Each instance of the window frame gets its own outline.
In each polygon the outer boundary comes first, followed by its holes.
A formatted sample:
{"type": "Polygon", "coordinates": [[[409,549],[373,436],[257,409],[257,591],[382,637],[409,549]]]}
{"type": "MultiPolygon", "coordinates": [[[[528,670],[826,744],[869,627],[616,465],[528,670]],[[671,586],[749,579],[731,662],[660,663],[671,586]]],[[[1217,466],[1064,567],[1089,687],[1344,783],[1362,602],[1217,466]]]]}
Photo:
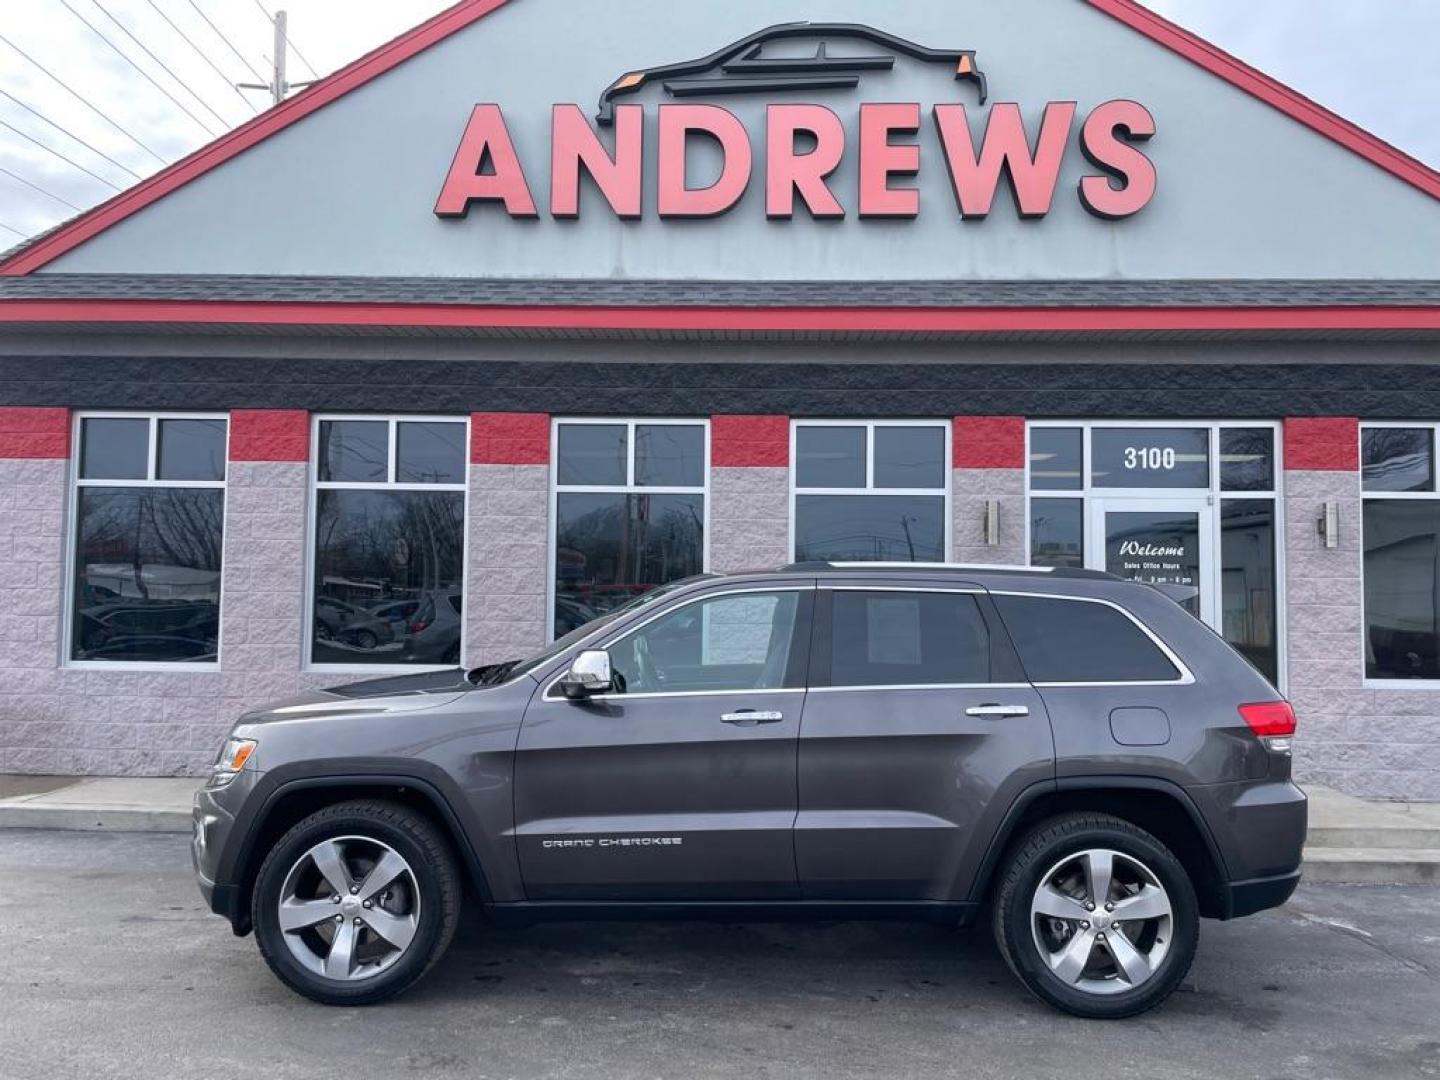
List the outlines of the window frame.
{"type": "Polygon", "coordinates": [[[702,527],[701,566],[697,573],[709,573],[711,545],[711,465],[712,455],[710,418],[706,417],[572,417],[552,416],[550,430],[550,459],[548,464],[546,598],[544,642],[547,646],[557,638],[554,632],[557,580],[556,565],[558,545],[558,505],[560,493],[643,495],[702,495],[702,527]],[[635,485],[636,426],[701,426],[703,437],[702,486],[651,485],[635,485]],[[565,425],[604,426],[626,425],[626,482],[622,484],[559,484],[560,428],[565,425]]]}
{"type": "Polygon", "coordinates": [[[458,491],[463,493],[462,514],[464,537],[461,572],[460,652],[461,666],[465,664],[470,596],[470,454],[471,438],[469,414],[414,414],[314,413],[311,418],[306,500],[305,563],[301,648],[302,654],[301,671],[308,673],[389,675],[448,670],[452,665],[379,663],[371,664],[313,662],[315,592],[317,561],[318,498],[320,490],[439,491],[458,491]],[[320,481],[319,476],[320,465],[319,438],[321,423],[332,421],[388,421],[387,481],[320,481]],[[397,424],[408,422],[461,424],[464,430],[463,451],[463,481],[458,483],[401,482],[395,480],[398,447],[397,424]]]}
{"type": "MultiPolygon", "coordinates": [[[[1285,474],[1283,422],[1275,420],[1224,417],[1204,419],[1044,419],[1026,420],[1024,462],[1025,504],[1023,526],[1023,539],[1026,564],[1033,567],[1032,499],[1081,499],[1082,565],[1088,566],[1094,499],[1144,500],[1177,497],[1207,498],[1213,509],[1210,544],[1216,560],[1222,559],[1224,500],[1271,500],[1274,507],[1275,550],[1274,559],[1276,579],[1274,592],[1277,687],[1283,694],[1288,688],[1288,621],[1285,474]],[[1126,488],[1092,487],[1091,432],[1097,428],[1207,428],[1209,433],[1210,480],[1207,488],[1126,488]],[[1272,488],[1254,491],[1222,490],[1221,483],[1220,433],[1223,429],[1263,428],[1273,431],[1272,488]],[[1031,432],[1037,428],[1077,428],[1081,430],[1081,486],[1070,489],[1045,489],[1032,487],[1031,432]]],[[[1396,424],[1401,427],[1418,425],[1396,424]]]]}
{"type": "MultiPolygon", "coordinates": [[[[884,496],[941,497],[943,531],[941,563],[953,561],[953,472],[953,421],[946,419],[886,419],[792,418],[790,423],[787,518],[787,548],[791,562],[797,561],[797,507],[799,497],[828,496],[884,496]],[[942,465],[943,485],[939,488],[880,488],[874,486],[875,431],[879,428],[940,428],[943,434],[942,465]],[[864,488],[842,487],[798,487],[798,461],[797,452],[798,432],[801,427],[836,427],[863,428],[865,432],[865,484],[864,488]]],[[[925,565],[922,561],[905,565],[925,565]]],[[[879,560],[876,565],[894,560],[879,560]]]]}
{"type": "Polygon", "coordinates": [[[71,415],[70,458],[66,471],[68,488],[66,506],[63,606],[59,647],[61,667],[86,670],[149,672],[191,671],[204,673],[220,671],[223,661],[224,553],[227,528],[231,422],[229,412],[211,411],[77,410],[71,415]],[[219,489],[221,493],[221,559],[216,659],[212,661],[82,660],[72,659],[76,578],[78,563],[79,494],[82,487],[219,489]],[[221,480],[162,480],[157,477],[159,454],[159,423],[163,420],[219,420],[225,423],[224,476],[221,480]],[[90,419],[148,419],[147,477],[143,479],[83,479],[80,475],[82,461],[81,444],[84,421],[90,419]]]}
{"type": "Polygon", "coordinates": [[[1360,538],[1359,549],[1361,622],[1359,656],[1362,688],[1397,690],[1435,691],[1440,688],[1440,679],[1411,679],[1373,678],[1366,675],[1368,620],[1365,599],[1366,592],[1364,531],[1365,527],[1365,503],[1375,501],[1440,501],[1440,451],[1440,422],[1408,420],[1393,421],[1362,421],[1357,432],[1357,464],[1356,481],[1359,491],[1360,513],[1360,538]],[[1425,429],[1431,432],[1433,491],[1366,491],[1364,484],[1363,446],[1365,432],[1369,429],[1425,429]]]}

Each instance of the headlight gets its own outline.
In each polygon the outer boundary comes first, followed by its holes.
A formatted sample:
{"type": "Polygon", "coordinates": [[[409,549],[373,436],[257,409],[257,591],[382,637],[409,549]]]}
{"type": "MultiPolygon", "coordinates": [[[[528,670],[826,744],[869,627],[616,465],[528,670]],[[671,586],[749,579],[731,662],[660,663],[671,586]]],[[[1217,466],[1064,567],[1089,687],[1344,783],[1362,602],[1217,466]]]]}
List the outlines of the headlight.
{"type": "Polygon", "coordinates": [[[256,740],[235,738],[227,739],[212,772],[208,786],[219,787],[229,783],[245,764],[258,746],[256,740]]]}

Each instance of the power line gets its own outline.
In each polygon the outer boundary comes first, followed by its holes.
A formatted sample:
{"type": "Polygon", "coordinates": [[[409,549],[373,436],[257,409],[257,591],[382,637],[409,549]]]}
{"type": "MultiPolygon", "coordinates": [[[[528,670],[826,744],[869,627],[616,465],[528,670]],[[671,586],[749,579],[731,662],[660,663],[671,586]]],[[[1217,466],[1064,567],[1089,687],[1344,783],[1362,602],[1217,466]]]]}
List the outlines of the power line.
{"type": "Polygon", "coordinates": [[[69,201],[9,170],[0,165],[0,172],[14,180],[78,212],[82,209],[69,201]]]}
{"type": "Polygon", "coordinates": [[[180,86],[221,124],[223,130],[230,126],[227,120],[209,105],[207,101],[192,88],[186,81],[182,79],[152,51],[126,26],[102,4],[100,0],[91,0],[92,4],[99,10],[154,62],[169,75],[172,80],[180,86]]]}
{"type": "Polygon", "coordinates": [[[264,80],[264,76],[250,62],[198,5],[196,0],[186,0],[190,5],[235,56],[245,65],[255,78],[264,80]]]}
{"type": "Polygon", "coordinates": [[[243,96],[234,83],[186,33],[152,0],[146,0],[149,5],[190,47],[224,82],[242,101],[246,107],[254,111],[258,111],[251,101],[243,96]]]}
{"type": "Polygon", "coordinates": [[[0,118],[0,125],[19,135],[41,149],[62,160],[118,192],[120,188],[115,184],[89,169],[4,120],[0,118]]]}
{"type": "Polygon", "coordinates": [[[3,222],[0,222],[0,229],[4,229],[24,239],[28,237],[29,234],[23,232],[3,222]]]}
{"type": "Polygon", "coordinates": [[[0,33],[0,41],[2,41],[58,85],[117,130],[143,149],[163,165],[168,164],[167,160],[58,77],[46,67],[0,33]]]}
{"type": "Polygon", "coordinates": [[[60,0],[61,4],[94,33],[113,51],[138,72],[166,97],[213,137],[218,134],[167,90],[127,54],[117,46],[101,31],[70,5],[69,0],[60,0]]]}
{"type": "MultiPolygon", "coordinates": [[[[318,71],[314,68],[290,39],[287,33],[284,37],[285,42],[315,78],[320,78],[318,71]]],[[[274,23],[274,19],[260,0],[255,0],[256,5],[269,22],[274,23]]]]}
{"type": "Polygon", "coordinates": [[[128,174],[138,181],[143,178],[134,171],[67,129],[47,117],[42,113],[14,96],[0,87],[0,94],[36,117],[51,127],[59,131],[92,152],[128,174]]]}

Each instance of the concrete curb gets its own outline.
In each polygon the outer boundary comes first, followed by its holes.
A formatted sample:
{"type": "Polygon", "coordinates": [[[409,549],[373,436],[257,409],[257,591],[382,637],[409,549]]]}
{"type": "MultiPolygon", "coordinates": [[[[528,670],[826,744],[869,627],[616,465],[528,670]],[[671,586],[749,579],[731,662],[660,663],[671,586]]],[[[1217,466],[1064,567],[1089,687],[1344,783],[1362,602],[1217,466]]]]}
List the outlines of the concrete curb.
{"type": "Polygon", "coordinates": [[[18,803],[0,805],[0,829],[46,829],[70,831],[118,831],[172,833],[186,833],[190,831],[191,821],[189,812],[170,809],[156,809],[139,807],[18,803]]]}

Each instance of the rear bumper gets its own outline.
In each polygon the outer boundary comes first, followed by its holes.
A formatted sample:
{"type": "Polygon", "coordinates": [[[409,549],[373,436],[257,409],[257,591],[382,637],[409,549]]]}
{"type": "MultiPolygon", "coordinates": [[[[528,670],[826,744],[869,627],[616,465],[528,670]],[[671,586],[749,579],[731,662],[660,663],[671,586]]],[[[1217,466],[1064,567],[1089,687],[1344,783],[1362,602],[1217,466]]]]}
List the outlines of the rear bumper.
{"type": "Polygon", "coordinates": [[[1294,892],[1301,878],[1301,871],[1298,867],[1294,872],[1277,876],[1230,883],[1226,886],[1225,911],[1222,917],[1228,919],[1243,917],[1284,904],[1294,892]]]}

